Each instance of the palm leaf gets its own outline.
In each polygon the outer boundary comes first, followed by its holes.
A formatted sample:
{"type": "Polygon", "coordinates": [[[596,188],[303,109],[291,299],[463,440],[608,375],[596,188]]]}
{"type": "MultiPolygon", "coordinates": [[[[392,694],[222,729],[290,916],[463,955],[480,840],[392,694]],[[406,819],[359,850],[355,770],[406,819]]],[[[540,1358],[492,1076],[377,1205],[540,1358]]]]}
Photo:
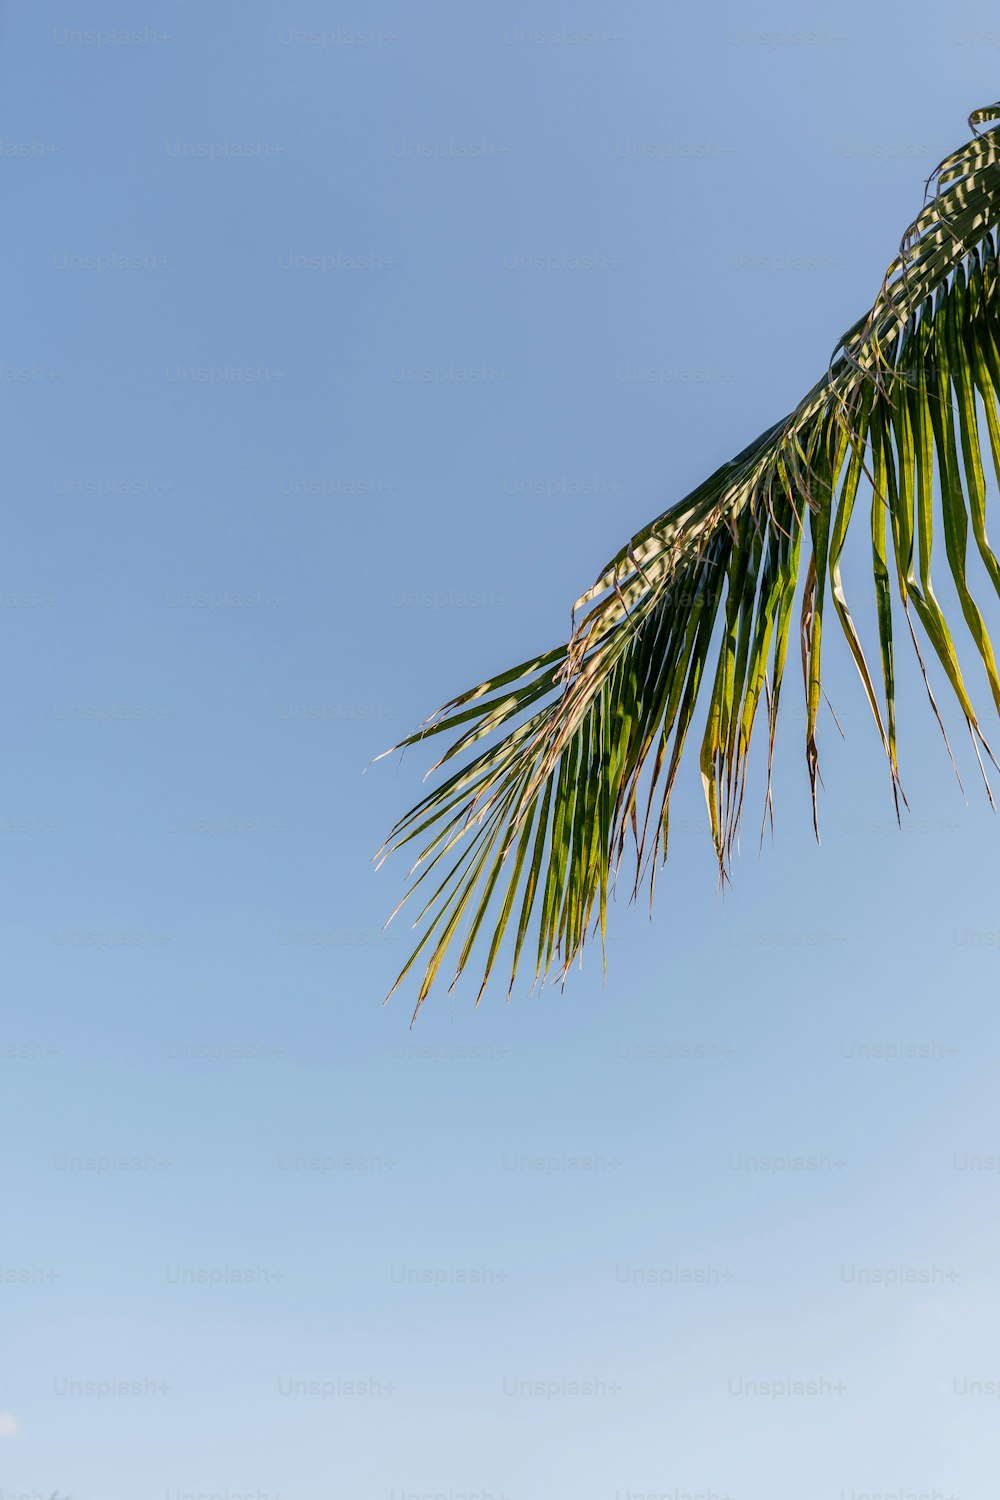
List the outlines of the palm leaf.
{"type": "Polygon", "coordinates": [[[806,748],[815,822],[822,647],[828,600],[860,674],[899,807],[892,595],[896,592],[936,715],[917,627],[950,683],[977,749],[990,757],[931,578],[935,527],[964,620],[1000,709],[1000,679],[984,623],[967,581],[969,533],[998,593],[1000,568],[986,534],[983,421],[992,467],[1000,477],[1000,309],[996,233],[1000,218],[1000,124],[1000,103],[970,116],[971,141],[942,161],[928,181],[923,210],[905,234],[871,309],[840,338],[826,374],[791,412],[630,540],[575,605],[569,642],[465,691],[401,744],[459,731],[435,768],[449,766],[448,778],[397,824],[379,855],[416,844],[413,890],[433,889],[415,923],[423,932],[394,989],[425,953],[415,1017],[466,917],[453,984],[485,925],[492,930],[477,1004],[510,931],[511,989],[533,920],[537,929],[536,980],[555,969],[563,975],[597,929],[604,941],[608,892],[630,836],[636,851],[634,894],[667,853],[670,796],[697,702],[706,708],[700,763],[714,847],[725,879],[740,823],[750,744],[762,704],[768,736],[767,811],[775,732],[798,580],[805,567],[799,634],[806,696],[806,748]],[[872,672],[843,592],[840,557],[861,496],[868,497],[880,658],[872,672]]]}

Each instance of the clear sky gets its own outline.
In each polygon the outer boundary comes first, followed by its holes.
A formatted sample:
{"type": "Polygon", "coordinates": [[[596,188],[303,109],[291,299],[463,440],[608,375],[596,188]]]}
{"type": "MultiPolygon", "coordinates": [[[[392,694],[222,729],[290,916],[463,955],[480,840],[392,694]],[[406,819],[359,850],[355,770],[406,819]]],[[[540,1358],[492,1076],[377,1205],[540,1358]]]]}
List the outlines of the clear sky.
{"type": "MultiPolygon", "coordinates": [[[[901,642],[901,765],[912,812],[896,832],[886,773],[847,650],[831,635],[827,684],[847,740],[823,720],[822,847],[812,841],[795,662],[777,762],[777,840],[757,855],[758,796],[727,898],[718,898],[695,760],[685,768],[654,919],[616,903],[606,985],[596,949],[565,991],[434,994],[411,1032],[412,987],[383,1008],[408,928],[379,929],[404,888],[402,860],[374,872],[369,856],[419,792],[429,754],[365,765],[453,693],[564,638],[570,603],[629,535],[788,410],[822,372],[836,338],[869,305],[936,160],[965,139],[968,111],[1000,96],[1000,29],[984,6],[736,4],[358,4],[7,0],[0,21],[5,282],[0,812],[0,1100],[5,1197],[0,1288],[0,1499],[175,1500],[190,1493],[292,1500],[645,1500],[857,1500],[872,1493],[986,1499],[996,1487],[1000,1220],[998,825],[957,734],[965,803],[901,642]]],[[[871,587],[861,550],[848,577],[870,642],[871,587]]]]}

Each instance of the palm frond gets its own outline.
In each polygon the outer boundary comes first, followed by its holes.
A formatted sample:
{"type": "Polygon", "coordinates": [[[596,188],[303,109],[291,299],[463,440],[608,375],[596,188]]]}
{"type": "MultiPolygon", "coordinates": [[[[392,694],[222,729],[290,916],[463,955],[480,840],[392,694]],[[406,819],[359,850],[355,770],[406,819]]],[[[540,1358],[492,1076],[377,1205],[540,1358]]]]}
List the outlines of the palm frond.
{"type": "Polygon", "coordinates": [[[872,307],[839,341],[826,373],[794,410],[627,542],[574,607],[570,640],[453,698],[397,749],[446,732],[459,732],[434,769],[449,766],[447,778],[398,823],[380,853],[416,846],[411,890],[428,896],[414,924],[423,930],[394,990],[423,953],[426,958],[414,1018],[450,949],[457,949],[454,984],[482,933],[490,937],[477,1005],[508,934],[511,989],[531,931],[536,981],[555,968],[564,976],[593,932],[605,939],[608,891],[630,836],[636,852],[635,895],[648,869],[651,897],[657,864],[667,857],[670,797],[697,703],[708,703],[699,755],[712,839],[725,878],[740,823],[751,739],[760,711],[768,723],[767,794],[798,579],[805,568],[799,629],[806,698],[806,750],[815,817],[823,632],[830,602],[861,677],[897,799],[901,794],[897,757],[892,594],[896,591],[936,714],[916,627],[945,672],[979,752],[991,759],[931,577],[936,525],[962,614],[1000,709],[1000,676],[967,576],[969,530],[992,584],[1000,593],[1000,566],[986,535],[983,422],[993,469],[1000,477],[1000,310],[996,234],[1000,216],[1000,128],[1000,103],[970,116],[971,141],[941,162],[927,183],[924,209],[906,232],[872,307]],[[840,558],[861,495],[868,503],[879,647],[875,673],[867,662],[844,592],[840,558]]]}

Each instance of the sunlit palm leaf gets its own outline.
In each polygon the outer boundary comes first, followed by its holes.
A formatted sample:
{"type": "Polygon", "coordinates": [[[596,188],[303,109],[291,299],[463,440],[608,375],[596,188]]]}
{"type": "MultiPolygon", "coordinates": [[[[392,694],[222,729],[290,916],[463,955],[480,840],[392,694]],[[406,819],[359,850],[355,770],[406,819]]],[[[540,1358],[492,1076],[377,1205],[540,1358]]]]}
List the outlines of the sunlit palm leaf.
{"type": "Polygon", "coordinates": [[[739,826],[751,736],[762,704],[768,724],[768,783],[797,582],[805,564],[800,636],[806,695],[806,749],[815,818],[822,641],[830,599],[864,685],[898,799],[892,594],[896,590],[918,656],[918,625],[951,684],[976,745],[989,755],[930,576],[935,523],[961,610],[1000,709],[1000,680],[983,621],[965,577],[969,529],[994,587],[1000,591],[1000,568],[986,535],[982,422],[993,468],[1000,476],[1000,300],[995,229],[1000,220],[1000,129],[1000,104],[971,116],[972,141],[943,161],[929,180],[926,207],[907,231],[870,312],[841,337],[826,375],[791,413],[630,540],[576,604],[570,641],[454,698],[403,745],[448,731],[460,731],[438,764],[459,767],[397,824],[384,850],[416,845],[413,890],[427,895],[415,924],[423,932],[396,985],[423,954],[426,962],[417,1000],[418,1011],[453,944],[458,978],[483,930],[490,934],[480,997],[508,932],[511,988],[532,925],[536,934],[535,977],[567,969],[598,926],[604,941],[608,888],[631,830],[637,854],[635,886],[666,857],[670,796],[697,701],[708,702],[699,758],[713,840],[724,876],[739,826]],[[879,646],[876,672],[867,662],[847,604],[841,573],[842,550],[861,495],[868,499],[879,646]]]}

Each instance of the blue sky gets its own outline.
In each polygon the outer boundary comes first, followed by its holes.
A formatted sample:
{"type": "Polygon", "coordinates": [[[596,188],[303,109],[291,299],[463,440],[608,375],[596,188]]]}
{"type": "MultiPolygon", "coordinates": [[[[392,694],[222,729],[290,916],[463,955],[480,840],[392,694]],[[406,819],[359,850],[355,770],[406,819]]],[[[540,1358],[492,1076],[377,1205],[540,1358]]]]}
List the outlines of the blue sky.
{"type": "MultiPolygon", "coordinates": [[[[425,6],[6,4],[0,25],[6,205],[4,622],[0,1088],[6,1205],[1,1274],[0,1495],[132,1500],[200,1494],[294,1500],[571,1500],[985,1497],[996,1487],[1000,917],[994,882],[997,827],[963,745],[964,801],[906,653],[900,662],[902,769],[912,811],[901,833],[848,652],[831,640],[828,687],[847,739],[823,721],[822,847],[813,842],[795,674],[777,759],[777,839],[758,856],[754,811],[730,892],[718,897],[695,761],[679,785],[671,865],[659,881],[655,919],[616,903],[605,984],[596,950],[564,992],[434,995],[411,1032],[412,989],[381,1005],[404,954],[406,927],[380,928],[404,888],[401,860],[374,872],[369,856],[419,793],[428,755],[366,764],[454,692],[563,638],[570,604],[629,535],[788,410],[821,373],[837,336],[868,306],[936,160],[965,139],[968,111],[1000,95],[1000,33],[987,8],[824,6],[657,5],[425,6]]],[[[872,638],[861,552],[858,613],[872,638]]]]}

